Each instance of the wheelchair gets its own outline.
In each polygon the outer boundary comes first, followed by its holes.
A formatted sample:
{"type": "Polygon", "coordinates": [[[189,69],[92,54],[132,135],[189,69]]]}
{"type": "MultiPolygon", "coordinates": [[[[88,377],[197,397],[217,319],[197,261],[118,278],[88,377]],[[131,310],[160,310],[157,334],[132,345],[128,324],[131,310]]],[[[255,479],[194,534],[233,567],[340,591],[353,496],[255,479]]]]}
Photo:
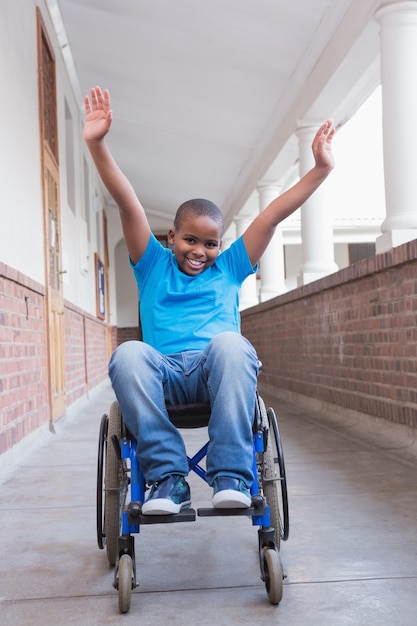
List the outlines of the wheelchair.
{"type": "MultiPolygon", "coordinates": [[[[251,506],[247,509],[183,508],[178,514],[142,516],[141,506],[145,499],[146,483],[136,455],[136,442],[125,426],[118,402],[114,401],[110,407],[109,413],[102,416],[100,424],[97,469],[97,496],[96,500],[97,542],[100,549],[105,548],[109,565],[115,566],[113,586],[118,592],[119,611],[126,614],[130,608],[132,590],[138,587],[135,554],[134,534],[139,532],[141,524],[151,524],[196,521],[196,515],[200,517],[243,515],[252,518],[252,526],[258,526],[258,545],[261,579],[265,585],[267,596],[271,604],[278,605],[282,598],[284,574],[280,556],[281,541],[287,540],[289,533],[289,515],[287,485],[282,444],[276,415],[272,408],[266,408],[261,397],[257,392],[253,425],[253,466],[254,482],[251,489],[251,506]]],[[[207,426],[210,416],[210,406],[206,404],[190,404],[177,406],[166,406],[170,419],[177,428],[195,428],[207,426]]],[[[205,469],[202,463],[207,455],[208,442],[191,458],[187,456],[189,468],[205,481],[205,469]]]]}

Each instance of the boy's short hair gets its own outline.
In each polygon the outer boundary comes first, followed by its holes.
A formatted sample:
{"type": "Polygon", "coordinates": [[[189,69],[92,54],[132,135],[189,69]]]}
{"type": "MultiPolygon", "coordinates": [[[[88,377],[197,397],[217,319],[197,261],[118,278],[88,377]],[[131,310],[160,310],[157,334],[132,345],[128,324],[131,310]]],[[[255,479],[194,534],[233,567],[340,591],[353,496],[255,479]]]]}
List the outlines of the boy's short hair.
{"type": "Polygon", "coordinates": [[[204,199],[191,199],[181,204],[177,210],[174,220],[174,228],[179,228],[184,218],[190,215],[198,217],[207,216],[220,225],[223,233],[224,227],[224,220],[223,215],[219,208],[211,201],[204,199]]]}

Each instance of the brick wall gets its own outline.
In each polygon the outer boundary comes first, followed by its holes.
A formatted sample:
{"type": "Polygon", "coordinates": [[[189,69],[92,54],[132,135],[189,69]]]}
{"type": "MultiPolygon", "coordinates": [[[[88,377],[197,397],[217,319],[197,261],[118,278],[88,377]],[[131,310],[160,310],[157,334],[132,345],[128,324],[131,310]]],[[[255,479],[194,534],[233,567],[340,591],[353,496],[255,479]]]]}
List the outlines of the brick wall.
{"type": "MultiPolygon", "coordinates": [[[[45,287],[0,262],[0,455],[50,420],[48,395],[45,306],[45,287]]],[[[65,370],[67,405],[71,404],[106,378],[108,357],[107,348],[106,325],[101,321],[66,302],[64,309],[65,347],[65,370]]]]}
{"type": "Polygon", "coordinates": [[[85,342],[85,319],[81,312],[73,308],[66,302],[64,312],[65,352],[65,368],[67,399],[68,406],[77,399],[83,396],[88,390],[88,382],[86,365],[85,342]]]}
{"type": "Polygon", "coordinates": [[[0,262],[0,454],[14,445],[49,420],[49,411],[46,372],[47,355],[46,350],[44,296],[44,287],[29,279],[0,262]]]}
{"type": "Polygon", "coordinates": [[[107,378],[108,366],[108,359],[106,337],[106,325],[94,318],[86,318],[86,356],[88,380],[88,385],[90,389],[94,387],[107,378]]]}
{"type": "MultiPolygon", "coordinates": [[[[276,389],[300,394],[417,428],[417,242],[413,241],[387,253],[363,261],[325,278],[242,312],[242,331],[255,345],[265,368],[259,384],[276,389]]],[[[8,449],[49,420],[48,396],[46,375],[45,288],[0,262],[0,454],[8,449]]],[[[106,325],[101,321],[66,302],[64,318],[67,404],[69,405],[107,377],[107,348],[106,325]]],[[[137,329],[121,329],[111,328],[111,343],[137,337],[137,329]]]]}
{"type": "Polygon", "coordinates": [[[112,353],[116,348],[118,344],[117,337],[118,331],[117,326],[111,326],[110,329],[110,352],[112,353]]]}
{"type": "Polygon", "coordinates": [[[106,326],[104,322],[87,314],[70,303],[66,301],[64,317],[65,323],[65,351],[67,404],[69,405],[84,395],[107,377],[107,365],[108,361],[107,348],[106,326]]]}
{"type": "Polygon", "coordinates": [[[242,332],[254,344],[263,363],[260,385],[303,395],[398,423],[417,427],[417,241],[413,241],[386,253],[365,260],[332,275],[269,301],[242,313],[242,332]]]}
{"type": "Polygon", "coordinates": [[[136,340],[140,339],[140,330],[138,326],[134,327],[117,328],[117,346],[126,341],[132,340],[136,340]]]}

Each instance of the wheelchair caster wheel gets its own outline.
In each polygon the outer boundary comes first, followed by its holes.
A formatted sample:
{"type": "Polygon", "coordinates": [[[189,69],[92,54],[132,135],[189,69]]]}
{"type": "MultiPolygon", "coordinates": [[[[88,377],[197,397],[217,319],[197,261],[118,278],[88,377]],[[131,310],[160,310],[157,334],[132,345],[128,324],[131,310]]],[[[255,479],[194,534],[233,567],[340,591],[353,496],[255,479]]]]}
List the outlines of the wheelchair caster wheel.
{"type": "Polygon", "coordinates": [[[129,611],[131,602],[132,578],[133,565],[131,556],[127,554],[123,554],[119,560],[118,569],[118,589],[119,609],[121,613],[126,613],[129,611]]]}
{"type": "Polygon", "coordinates": [[[278,605],[282,598],[283,594],[283,572],[281,563],[277,550],[268,547],[263,548],[263,569],[264,575],[263,579],[265,584],[268,598],[271,604],[278,605]]]}

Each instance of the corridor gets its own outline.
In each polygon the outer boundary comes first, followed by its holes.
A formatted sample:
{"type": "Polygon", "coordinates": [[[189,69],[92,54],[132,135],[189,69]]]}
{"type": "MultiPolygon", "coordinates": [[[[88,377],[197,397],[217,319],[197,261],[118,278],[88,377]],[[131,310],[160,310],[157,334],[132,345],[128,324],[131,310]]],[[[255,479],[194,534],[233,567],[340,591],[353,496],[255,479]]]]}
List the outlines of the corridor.
{"type": "MultiPolygon", "coordinates": [[[[95,523],[96,467],[99,420],[114,397],[107,383],[90,394],[90,399],[77,402],[55,427],[55,433],[44,432],[30,452],[12,462],[3,477],[0,494],[0,581],[0,621],[6,626],[86,626],[112,624],[173,625],[195,624],[208,625],[248,624],[298,626],[414,626],[417,591],[417,463],[411,451],[412,443],[405,438],[390,442],[382,431],[378,439],[357,426],[353,417],[337,420],[315,411],[266,400],[278,413],[284,448],[289,491],[290,517],[290,537],[280,550],[286,575],[283,600],[277,608],[269,604],[259,573],[256,531],[246,518],[198,518],[196,523],[144,527],[135,542],[139,587],[132,594],[131,611],[121,616],[106,555],[97,549],[95,523]]],[[[208,506],[212,491],[193,475],[190,479],[194,506],[208,506]]],[[[189,453],[195,451],[206,435],[203,429],[184,433],[189,453]]]]}

